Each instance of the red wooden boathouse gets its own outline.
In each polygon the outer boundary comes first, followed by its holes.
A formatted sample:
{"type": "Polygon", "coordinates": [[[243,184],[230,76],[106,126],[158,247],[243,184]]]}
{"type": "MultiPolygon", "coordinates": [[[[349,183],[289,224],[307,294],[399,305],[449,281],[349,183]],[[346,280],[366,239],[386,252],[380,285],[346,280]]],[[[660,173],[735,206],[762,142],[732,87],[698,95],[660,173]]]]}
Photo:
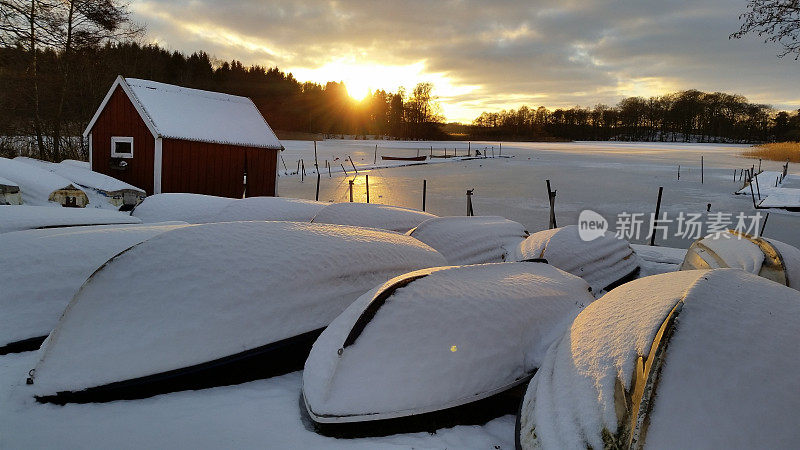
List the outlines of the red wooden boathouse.
{"type": "Polygon", "coordinates": [[[238,198],[244,196],[277,196],[277,157],[283,147],[259,111],[249,98],[176,86],[162,83],[118,76],[84,132],[84,137],[88,139],[91,170],[115,177],[143,189],[149,194],[168,192],[186,192],[238,198]]]}

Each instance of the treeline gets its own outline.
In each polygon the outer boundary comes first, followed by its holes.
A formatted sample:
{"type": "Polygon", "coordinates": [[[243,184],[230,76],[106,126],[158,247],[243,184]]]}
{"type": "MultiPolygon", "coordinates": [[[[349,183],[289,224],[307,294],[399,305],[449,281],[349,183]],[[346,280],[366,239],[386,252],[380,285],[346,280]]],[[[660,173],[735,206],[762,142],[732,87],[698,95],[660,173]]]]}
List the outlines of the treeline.
{"type": "Polygon", "coordinates": [[[696,90],[688,90],[675,93],[647,98],[637,97],[625,98],[615,106],[599,104],[592,108],[577,107],[551,110],[544,107],[533,108],[524,106],[516,110],[505,110],[498,113],[485,112],[475,119],[468,133],[473,137],[493,139],[544,140],[556,139],[573,140],[608,140],[686,142],[720,142],[743,143],[783,140],[800,140],[800,112],[776,111],[768,105],[750,103],[744,96],[721,93],[707,93],[696,90]]]}

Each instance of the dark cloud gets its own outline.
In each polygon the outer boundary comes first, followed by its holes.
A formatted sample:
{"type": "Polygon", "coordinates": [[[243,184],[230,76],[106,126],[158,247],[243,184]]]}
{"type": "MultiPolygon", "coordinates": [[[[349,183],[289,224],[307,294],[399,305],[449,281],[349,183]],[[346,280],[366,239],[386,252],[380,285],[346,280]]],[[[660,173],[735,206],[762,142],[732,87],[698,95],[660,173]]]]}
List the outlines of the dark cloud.
{"type": "Polygon", "coordinates": [[[749,99],[785,108],[798,108],[800,98],[796,91],[800,62],[776,59],[775,50],[755,37],[730,41],[727,36],[738,29],[738,14],[745,8],[745,0],[667,1],[660,0],[476,1],[472,0],[426,1],[390,1],[356,0],[351,1],[233,0],[222,2],[207,0],[145,0],[133,4],[137,18],[147,24],[149,37],[171,48],[190,52],[202,49],[221,59],[233,59],[290,69],[314,68],[338,58],[392,65],[408,65],[424,61],[427,72],[445,74],[453,85],[475,86],[470,92],[444,98],[453,111],[460,107],[463,120],[483,108],[515,107],[521,104],[555,106],[614,104],[623,96],[656,94],[662,91],[692,88],[745,94],[749,99]]]}

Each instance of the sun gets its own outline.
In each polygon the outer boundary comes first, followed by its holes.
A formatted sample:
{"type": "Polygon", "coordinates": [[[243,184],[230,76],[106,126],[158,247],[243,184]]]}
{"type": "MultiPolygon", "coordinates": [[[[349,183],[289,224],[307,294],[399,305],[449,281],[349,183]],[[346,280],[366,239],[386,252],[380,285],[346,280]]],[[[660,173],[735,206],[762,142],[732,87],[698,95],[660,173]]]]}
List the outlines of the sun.
{"type": "Polygon", "coordinates": [[[369,94],[373,90],[372,87],[368,84],[360,82],[344,81],[348,94],[351,98],[357,101],[363,101],[369,94]]]}

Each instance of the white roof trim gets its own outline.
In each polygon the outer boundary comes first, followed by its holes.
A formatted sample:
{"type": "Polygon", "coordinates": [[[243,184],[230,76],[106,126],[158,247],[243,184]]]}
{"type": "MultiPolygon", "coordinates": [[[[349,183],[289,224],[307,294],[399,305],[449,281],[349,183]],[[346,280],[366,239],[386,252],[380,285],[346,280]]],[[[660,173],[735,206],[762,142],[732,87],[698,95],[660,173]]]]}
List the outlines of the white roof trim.
{"type": "Polygon", "coordinates": [[[146,112],[128,85],[123,77],[120,74],[115,80],[92,118],[83,133],[84,138],[88,136],[95,123],[106,106],[117,87],[120,86],[128,97],[154,138],[160,137],[157,129],[151,118],[146,112]]]}

